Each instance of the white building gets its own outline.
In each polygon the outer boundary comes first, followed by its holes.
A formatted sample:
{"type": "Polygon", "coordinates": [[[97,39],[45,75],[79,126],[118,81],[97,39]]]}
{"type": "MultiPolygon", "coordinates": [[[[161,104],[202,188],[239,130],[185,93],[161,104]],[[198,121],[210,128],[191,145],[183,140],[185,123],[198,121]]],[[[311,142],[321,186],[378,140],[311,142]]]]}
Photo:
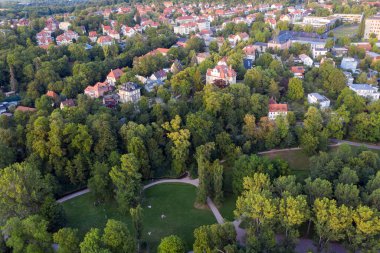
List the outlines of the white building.
{"type": "Polygon", "coordinates": [[[126,82],[128,83],[124,83],[120,86],[118,94],[119,96],[119,100],[121,103],[136,102],[140,99],[141,95],[140,91],[140,87],[136,84],[131,82],[126,82]]]}
{"type": "Polygon", "coordinates": [[[322,109],[327,108],[330,106],[330,100],[324,96],[318,93],[311,93],[309,94],[308,95],[308,103],[311,104],[316,104],[320,105],[321,110],[322,109]]]}
{"type": "Polygon", "coordinates": [[[309,67],[311,67],[313,65],[313,61],[310,57],[305,54],[300,54],[302,55],[299,55],[300,60],[304,63],[303,64],[309,67]]]}
{"type": "Polygon", "coordinates": [[[344,59],[343,57],[340,67],[344,70],[349,70],[353,72],[355,72],[356,69],[358,64],[357,60],[353,59],[355,58],[346,57],[344,59]]]}
{"type": "Polygon", "coordinates": [[[316,58],[320,56],[326,56],[326,55],[328,51],[329,50],[323,47],[319,47],[317,48],[313,47],[312,50],[313,59],[314,58],[316,58]]]}
{"type": "Polygon", "coordinates": [[[376,15],[374,16],[365,20],[365,24],[364,39],[369,39],[371,34],[375,34],[378,39],[380,38],[380,15],[376,15]]]}
{"type": "Polygon", "coordinates": [[[367,98],[373,101],[379,100],[380,94],[377,87],[374,87],[368,84],[352,84],[348,87],[352,90],[357,94],[360,96],[367,98]]]}

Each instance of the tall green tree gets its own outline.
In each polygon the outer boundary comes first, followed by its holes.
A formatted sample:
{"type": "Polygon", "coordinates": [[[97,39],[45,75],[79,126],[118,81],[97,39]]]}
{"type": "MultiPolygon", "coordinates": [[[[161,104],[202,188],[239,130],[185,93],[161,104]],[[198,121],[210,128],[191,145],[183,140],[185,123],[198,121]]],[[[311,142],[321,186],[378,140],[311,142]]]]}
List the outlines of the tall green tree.
{"type": "Polygon", "coordinates": [[[111,169],[110,174],[111,179],[114,186],[115,197],[120,209],[125,213],[128,211],[131,206],[135,206],[138,202],[140,198],[141,190],[141,175],[139,172],[140,168],[140,164],[136,158],[133,154],[126,154],[121,157],[121,166],[116,166],[111,169]]]}

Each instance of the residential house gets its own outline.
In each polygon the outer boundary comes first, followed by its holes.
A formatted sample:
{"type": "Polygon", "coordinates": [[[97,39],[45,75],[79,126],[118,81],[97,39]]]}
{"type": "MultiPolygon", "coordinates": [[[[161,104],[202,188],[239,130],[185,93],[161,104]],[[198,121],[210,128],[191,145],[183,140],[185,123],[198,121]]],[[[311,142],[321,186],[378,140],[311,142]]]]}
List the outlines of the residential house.
{"type": "Polygon", "coordinates": [[[329,107],[330,105],[330,100],[324,96],[318,93],[311,93],[309,94],[308,95],[308,103],[311,104],[315,104],[319,105],[321,109],[324,109],[329,107]]]}
{"type": "Polygon", "coordinates": [[[98,36],[96,31],[90,31],[89,34],[89,38],[91,42],[95,43],[97,40],[98,36]]]}
{"type": "Polygon", "coordinates": [[[299,55],[300,60],[302,61],[305,66],[311,67],[313,65],[313,61],[309,56],[305,54],[300,54],[302,55],[299,55]]]}
{"type": "Polygon", "coordinates": [[[114,42],[112,38],[113,37],[111,37],[107,35],[105,36],[100,36],[97,40],[97,44],[98,44],[103,47],[104,46],[109,46],[113,44],[114,44],[114,42]]]}
{"type": "Polygon", "coordinates": [[[199,53],[196,55],[197,61],[198,64],[202,63],[202,62],[211,56],[209,52],[205,52],[203,53],[199,53]]]}
{"type": "Polygon", "coordinates": [[[137,84],[130,82],[126,82],[128,83],[123,83],[120,87],[118,93],[119,97],[119,101],[122,103],[126,103],[130,102],[134,103],[138,101],[140,98],[141,94],[140,89],[141,89],[137,84]]]}
{"type": "Polygon", "coordinates": [[[167,79],[167,72],[164,71],[164,70],[160,70],[156,72],[151,75],[149,79],[152,80],[159,80],[163,81],[167,79]]]}
{"type": "Polygon", "coordinates": [[[131,37],[135,35],[137,33],[135,29],[134,28],[123,25],[121,28],[121,31],[124,36],[131,37]]]}
{"type": "Polygon", "coordinates": [[[341,69],[345,70],[349,70],[350,71],[355,72],[355,71],[357,68],[358,63],[356,59],[350,57],[346,57],[342,59],[341,66],[340,64],[341,69]]]}
{"type": "Polygon", "coordinates": [[[209,84],[214,84],[214,82],[218,80],[222,80],[227,87],[230,84],[235,84],[237,75],[235,71],[236,70],[233,70],[231,66],[227,66],[227,63],[224,61],[220,61],[217,66],[213,69],[208,69],[206,75],[206,83],[209,84]]]}
{"type": "Polygon", "coordinates": [[[305,68],[302,66],[293,66],[292,68],[291,66],[291,71],[294,75],[294,77],[298,78],[303,79],[305,71],[305,68]]]}
{"type": "Polygon", "coordinates": [[[270,99],[269,104],[268,116],[269,120],[274,120],[278,117],[281,116],[285,117],[287,115],[288,111],[288,105],[286,104],[278,104],[274,99],[270,99]]]}
{"type": "Polygon", "coordinates": [[[67,99],[63,101],[60,104],[60,108],[61,110],[65,108],[74,107],[75,105],[75,101],[72,99],[67,99]]]}
{"type": "Polygon", "coordinates": [[[360,96],[367,98],[373,101],[375,101],[379,100],[380,94],[377,87],[372,86],[368,84],[352,84],[348,87],[352,90],[357,94],[360,96]]]}
{"type": "Polygon", "coordinates": [[[111,86],[115,86],[117,81],[118,81],[123,74],[123,71],[122,70],[118,68],[119,69],[111,70],[109,74],[108,74],[106,79],[108,84],[111,86]]]}
{"type": "Polygon", "coordinates": [[[85,94],[92,98],[98,98],[103,96],[104,94],[112,89],[108,84],[107,82],[99,82],[92,86],[87,86],[84,92],[84,94],[85,94]]]}

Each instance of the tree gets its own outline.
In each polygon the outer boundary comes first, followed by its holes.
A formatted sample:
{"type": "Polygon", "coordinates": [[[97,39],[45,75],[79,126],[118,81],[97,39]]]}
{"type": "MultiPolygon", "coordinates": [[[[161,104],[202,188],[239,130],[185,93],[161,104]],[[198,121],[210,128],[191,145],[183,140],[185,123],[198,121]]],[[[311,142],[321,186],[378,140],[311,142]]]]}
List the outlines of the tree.
{"type": "Polygon", "coordinates": [[[327,148],[327,132],[323,130],[323,121],[322,116],[319,110],[315,107],[310,107],[305,115],[303,133],[301,137],[301,147],[304,149],[306,153],[311,154],[315,153],[319,149],[323,150],[327,148]]]}
{"type": "Polygon", "coordinates": [[[112,196],[112,184],[109,172],[109,166],[107,163],[103,163],[95,162],[95,163],[92,168],[91,172],[92,176],[88,181],[88,186],[91,191],[91,193],[95,195],[98,199],[102,201],[106,201],[108,199],[112,196]]]}
{"type": "Polygon", "coordinates": [[[53,234],[53,238],[54,242],[55,243],[59,245],[57,253],[78,253],[80,252],[79,245],[80,241],[79,240],[78,229],[66,228],[62,228],[57,232],[53,234]]]}
{"type": "Polygon", "coordinates": [[[348,184],[338,183],[335,190],[335,197],[339,205],[343,205],[352,207],[356,207],[359,203],[360,201],[359,194],[360,192],[356,185],[352,184],[348,184]]]}
{"type": "Polygon", "coordinates": [[[336,241],[344,238],[346,229],[347,231],[352,223],[352,214],[351,210],[347,207],[343,205],[338,207],[335,200],[331,200],[326,198],[316,199],[313,206],[314,218],[315,229],[318,236],[317,245],[318,250],[320,251],[328,246],[328,241],[336,241]]]}
{"type": "Polygon", "coordinates": [[[110,253],[110,251],[105,248],[102,243],[101,238],[101,233],[99,229],[97,228],[91,228],[89,232],[87,232],[83,240],[80,244],[80,252],[83,253],[110,253]]]}
{"type": "Polygon", "coordinates": [[[249,226],[247,233],[247,244],[248,248],[256,251],[260,251],[266,248],[267,249],[274,247],[274,235],[272,227],[274,221],[278,214],[278,209],[276,204],[276,200],[272,197],[270,190],[271,184],[268,175],[260,173],[255,173],[253,177],[248,177],[244,179],[244,191],[241,197],[240,195],[236,202],[236,209],[234,213],[236,217],[241,217],[248,222],[249,226]]]}
{"type": "Polygon", "coordinates": [[[51,235],[47,231],[48,222],[44,220],[40,216],[36,215],[32,215],[22,220],[16,217],[11,218],[7,220],[6,224],[2,228],[3,236],[7,235],[6,243],[7,247],[11,247],[14,253],[35,252],[52,252],[51,241],[51,235]]]}
{"type": "Polygon", "coordinates": [[[127,212],[130,207],[136,205],[140,197],[141,189],[141,175],[139,172],[140,166],[138,161],[133,154],[126,154],[121,157],[121,166],[116,166],[111,169],[110,174],[111,179],[115,187],[114,191],[116,196],[115,197],[118,203],[120,208],[124,213],[127,212]]]}
{"type": "MultiPolygon", "coordinates": [[[[205,225],[198,228],[194,230],[194,236],[195,240],[193,245],[193,249],[194,253],[199,253],[221,251],[228,247],[233,247],[236,241],[236,232],[234,227],[232,223],[225,223],[223,224],[205,225]]],[[[226,252],[232,252],[230,251],[223,251],[226,252]]]]}
{"type": "Polygon", "coordinates": [[[370,207],[359,205],[353,212],[352,218],[353,218],[354,225],[351,229],[347,231],[348,237],[348,242],[349,248],[353,251],[359,250],[369,252],[373,252],[378,251],[380,246],[379,242],[378,237],[380,233],[380,218],[378,212],[374,209],[368,208],[370,207]]]}
{"type": "Polygon", "coordinates": [[[355,170],[351,170],[349,167],[344,167],[341,172],[338,179],[338,182],[344,184],[356,184],[359,182],[359,178],[355,170]]]}
{"type": "Polygon", "coordinates": [[[130,209],[130,213],[132,220],[133,227],[135,232],[135,236],[137,243],[138,252],[139,252],[140,246],[140,241],[142,237],[143,225],[143,210],[140,205],[136,205],[138,206],[136,208],[132,208],[130,209]]]}
{"type": "Polygon", "coordinates": [[[289,244],[294,247],[294,241],[299,235],[298,231],[298,227],[303,223],[309,218],[309,208],[307,202],[306,197],[300,195],[295,197],[291,196],[285,196],[280,200],[279,209],[279,218],[281,226],[285,229],[285,245],[289,244]]]}
{"type": "Polygon", "coordinates": [[[181,117],[177,114],[174,119],[169,122],[163,123],[162,127],[169,132],[167,135],[171,140],[173,144],[171,148],[172,158],[173,158],[172,162],[172,166],[173,170],[176,175],[180,175],[185,170],[186,164],[186,160],[188,159],[190,143],[189,141],[190,135],[190,131],[187,129],[180,129],[181,121],[181,117]]]}
{"type": "Polygon", "coordinates": [[[104,233],[102,237],[102,243],[108,247],[112,253],[125,253],[134,252],[137,250],[135,249],[136,245],[134,239],[130,233],[126,224],[117,220],[109,219],[104,229],[104,233]]]}
{"type": "Polygon", "coordinates": [[[25,218],[29,215],[37,213],[37,212],[47,196],[51,191],[51,187],[46,180],[42,178],[41,174],[37,169],[33,168],[31,164],[26,162],[22,163],[16,163],[0,171],[0,202],[2,207],[0,209],[0,223],[5,222],[10,217],[16,216],[21,218],[25,218]]]}
{"type": "Polygon", "coordinates": [[[220,205],[222,201],[223,197],[223,166],[221,165],[219,160],[215,160],[212,165],[213,183],[213,192],[214,200],[215,204],[220,205]]]}
{"type": "Polygon", "coordinates": [[[277,178],[273,181],[273,184],[275,192],[280,196],[278,197],[284,197],[287,195],[294,196],[292,197],[298,196],[301,192],[302,187],[301,184],[296,182],[296,178],[297,179],[295,175],[291,175],[287,176],[281,176],[277,178]]]}
{"type": "Polygon", "coordinates": [[[215,143],[211,142],[213,143],[207,143],[198,147],[197,146],[195,158],[197,162],[198,170],[199,185],[197,191],[197,203],[203,204],[206,203],[207,197],[210,194],[211,190],[212,181],[210,169],[210,163],[209,158],[210,160],[211,153],[215,148],[215,143]]]}
{"type": "Polygon", "coordinates": [[[302,85],[302,81],[298,78],[294,78],[290,79],[288,87],[288,93],[287,95],[289,99],[294,100],[299,100],[303,98],[304,96],[304,90],[302,85]]]}
{"type": "Polygon", "coordinates": [[[170,236],[169,236],[162,238],[160,243],[158,247],[158,253],[185,253],[185,249],[183,241],[178,236],[172,235],[170,236]]]}
{"type": "Polygon", "coordinates": [[[140,137],[132,137],[132,138],[128,143],[128,152],[134,154],[138,161],[139,161],[141,168],[141,175],[142,173],[144,179],[146,179],[150,178],[151,174],[149,162],[148,152],[147,151],[143,141],[140,137]]]}

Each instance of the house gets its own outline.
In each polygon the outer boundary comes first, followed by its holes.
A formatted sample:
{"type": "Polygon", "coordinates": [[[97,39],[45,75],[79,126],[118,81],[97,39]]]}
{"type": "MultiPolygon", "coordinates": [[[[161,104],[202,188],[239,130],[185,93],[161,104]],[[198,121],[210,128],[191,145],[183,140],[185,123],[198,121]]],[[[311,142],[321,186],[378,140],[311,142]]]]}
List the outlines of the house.
{"type": "Polygon", "coordinates": [[[352,90],[358,95],[369,99],[373,101],[375,101],[379,100],[380,94],[380,92],[378,92],[378,88],[370,85],[368,84],[352,84],[348,87],[352,90]]]}
{"type": "Polygon", "coordinates": [[[222,80],[224,83],[226,87],[230,84],[235,84],[237,75],[235,71],[236,70],[233,70],[231,66],[227,66],[227,63],[224,61],[219,61],[217,66],[213,69],[208,69],[206,75],[206,83],[209,84],[214,84],[216,80],[217,81],[222,80]]]}
{"type": "Polygon", "coordinates": [[[95,43],[97,40],[97,38],[98,36],[96,31],[90,31],[89,34],[89,38],[91,42],[95,43]]]}
{"type": "Polygon", "coordinates": [[[135,35],[137,33],[135,29],[134,28],[123,25],[121,28],[121,31],[124,36],[131,37],[135,35]]]}
{"type": "Polygon", "coordinates": [[[269,103],[269,107],[268,116],[269,120],[274,120],[279,116],[286,116],[288,111],[288,105],[286,104],[278,104],[274,99],[270,99],[269,103]]]}
{"type": "Polygon", "coordinates": [[[159,80],[153,80],[149,79],[144,83],[144,87],[147,92],[152,92],[155,88],[156,87],[163,85],[164,85],[164,82],[162,80],[158,79],[159,80]]]}
{"type": "Polygon", "coordinates": [[[304,63],[303,64],[309,67],[311,67],[313,65],[313,61],[310,57],[305,54],[300,54],[302,55],[299,55],[300,60],[304,63]]]}
{"type": "Polygon", "coordinates": [[[79,37],[78,33],[77,33],[73,31],[69,30],[58,36],[57,37],[56,39],[57,45],[67,45],[72,43],[74,41],[72,40],[77,40],[79,37]]]}
{"type": "Polygon", "coordinates": [[[370,51],[368,52],[366,52],[366,56],[372,60],[372,62],[374,62],[380,60],[380,54],[370,51]]]}
{"type": "Polygon", "coordinates": [[[149,79],[152,80],[161,80],[163,81],[167,79],[167,74],[164,70],[160,70],[156,72],[151,75],[149,79]]]}
{"type": "Polygon", "coordinates": [[[346,77],[347,81],[347,86],[350,86],[352,83],[353,85],[354,79],[351,72],[343,71],[345,72],[343,72],[346,77]]]}
{"type": "Polygon", "coordinates": [[[112,39],[119,40],[120,40],[120,35],[117,31],[113,30],[111,30],[108,32],[108,37],[109,35],[112,39]]]}
{"type": "Polygon", "coordinates": [[[349,57],[345,57],[344,59],[343,57],[340,67],[344,70],[348,70],[354,72],[355,72],[356,69],[358,64],[357,60],[353,58],[349,57]]]}
{"type": "Polygon", "coordinates": [[[111,37],[107,35],[106,36],[102,36],[97,39],[97,44],[98,44],[103,47],[104,46],[109,46],[113,44],[114,43],[112,37],[111,37]]]}
{"type": "Polygon", "coordinates": [[[326,55],[328,51],[329,50],[323,47],[313,47],[312,50],[312,54],[314,59],[320,56],[326,56],[326,55]]]}
{"type": "Polygon", "coordinates": [[[123,71],[122,70],[118,68],[119,69],[111,70],[109,74],[108,74],[106,79],[109,85],[111,86],[115,86],[116,82],[118,81],[123,74],[123,71]]]}
{"type": "Polygon", "coordinates": [[[26,112],[34,112],[38,110],[35,108],[23,106],[17,106],[15,110],[17,111],[26,112]]]}
{"type": "Polygon", "coordinates": [[[122,103],[126,103],[130,102],[134,103],[138,101],[140,98],[141,94],[140,89],[141,89],[137,84],[130,82],[126,82],[128,83],[123,83],[120,87],[118,93],[119,97],[119,101],[122,103]]]}
{"type": "Polygon", "coordinates": [[[62,109],[70,107],[74,107],[75,105],[75,101],[72,99],[66,99],[66,100],[61,102],[60,105],[60,109],[62,109]]]}
{"type": "Polygon", "coordinates": [[[92,98],[98,98],[103,96],[104,94],[112,89],[108,84],[107,82],[99,82],[92,86],[87,86],[84,92],[84,94],[85,94],[92,98]]]}
{"type": "Polygon", "coordinates": [[[348,51],[348,49],[344,47],[333,47],[331,50],[333,55],[336,57],[342,57],[346,55],[347,55],[348,51]]]}
{"type": "Polygon", "coordinates": [[[324,96],[319,94],[320,93],[311,93],[309,94],[308,95],[308,103],[311,104],[318,104],[322,110],[323,109],[328,108],[330,105],[330,100],[324,96]]]}
{"type": "Polygon", "coordinates": [[[203,53],[199,53],[196,55],[197,61],[198,64],[202,63],[202,62],[211,56],[209,52],[205,52],[203,53]]]}
{"type": "Polygon", "coordinates": [[[59,100],[59,97],[57,93],[53,91],[49,90],[48,90],[46,94],[46,96],[47,96],[51,98],[56,102],[59,100]]]}
{"type": "Polygon", "coordinates": [[[171,66],[170,71],[171,73],[176,74],[184,69],[183,68],[183,67],[180,61],[176,59],[171,66]]]}
{"type": "Polygon", "coordinates": [[[301,79],[303,79],[305,71],[305,68],[302,66],[293,66],[292,68],[291,66],[291,72],[295,75],[293,76],[301,79]]]}
{"type": "Polygon", "coordinates": [[[104,105],[109,108],[115,108],[118,103],[119,98],[117,94],[112,94],[108,95],[105,95],[103,98],[103,105],[104,105]]]}

